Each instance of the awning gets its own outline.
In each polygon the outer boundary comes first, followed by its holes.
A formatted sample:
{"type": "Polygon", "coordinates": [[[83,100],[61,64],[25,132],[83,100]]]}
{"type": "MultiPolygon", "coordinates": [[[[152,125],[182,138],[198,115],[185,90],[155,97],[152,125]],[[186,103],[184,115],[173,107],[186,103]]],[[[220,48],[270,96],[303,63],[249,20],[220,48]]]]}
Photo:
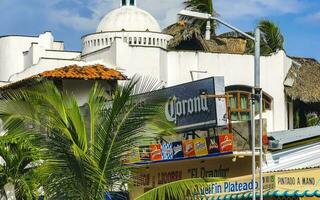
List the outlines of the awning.
{"type": "MultiPolygon", "coordinates": [[[[279,191],[278,190],[274,191],[264,192],[263,196],[266,197],[320,197],[320,191],[318,190],[312,191],[308,190],[302,191],[297,190],[293,191],[279,191]]],[[[225,195],[214,197],[211,199],[218,200],[234,200],[247,199],[251,199],[252,197],[252,192],[244,192],[246,193],[233,194],[225,195]]],[[[257,199],[259,196],[260,198],[260,194],[256,194],[257,199]]]]}

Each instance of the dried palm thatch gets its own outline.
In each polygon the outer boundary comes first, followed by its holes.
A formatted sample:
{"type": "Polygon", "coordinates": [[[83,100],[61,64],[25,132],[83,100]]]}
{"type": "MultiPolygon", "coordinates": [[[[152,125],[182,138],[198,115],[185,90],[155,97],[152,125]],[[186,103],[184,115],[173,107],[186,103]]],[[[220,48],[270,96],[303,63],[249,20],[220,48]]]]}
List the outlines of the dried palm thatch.
{"type": "Polygon", "coordinates": [[[178,50],[199,50],[207,52],[218,53],[243,54],[246,52],[246,46],[247,42],[244,38],[230,37],[223,37],[215,36],[209,41],[204,39],[201,30],[201,28],[195,25],[192,25],[184,21],[180,21],[168,27],[164,31],[164,33],[174,36],[169,42],[168,48],[178,50]]]}
{"type": "Polygon", "coordinates": [[[310,58],[304,58],[292,57],[292,59],[300,63],[302,65],[299,69],[295,67],[291,67],[287,76],[287,78],[290,78],[294,80],[293,85],[290,87],[286,86],[285,89],[286,94],[294,100],[299,100],[305,103],[315,103],[320,102],[320,64],[317,60],[310,58]]]}

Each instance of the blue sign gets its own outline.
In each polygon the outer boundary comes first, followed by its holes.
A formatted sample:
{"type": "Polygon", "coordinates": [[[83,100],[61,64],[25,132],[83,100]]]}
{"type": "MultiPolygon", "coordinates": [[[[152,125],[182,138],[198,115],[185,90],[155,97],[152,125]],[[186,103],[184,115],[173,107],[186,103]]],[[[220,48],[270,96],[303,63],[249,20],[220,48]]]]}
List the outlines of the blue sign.
{"type": "Polygon", "coordinates": [[[226,103],[225,98],[208,98],[205,94],[216,95],[225,95],[224,77],[212,77],[206,79],[198,80],[152,92],[152,95],[159,96],[166,99],[166,102],[164,106],[165,115],[167,120],[176,124],[178,131],[185,131],[199,129],[209,127],[222,126],[226,125],[227,120],[226,109],[226,103]]]}

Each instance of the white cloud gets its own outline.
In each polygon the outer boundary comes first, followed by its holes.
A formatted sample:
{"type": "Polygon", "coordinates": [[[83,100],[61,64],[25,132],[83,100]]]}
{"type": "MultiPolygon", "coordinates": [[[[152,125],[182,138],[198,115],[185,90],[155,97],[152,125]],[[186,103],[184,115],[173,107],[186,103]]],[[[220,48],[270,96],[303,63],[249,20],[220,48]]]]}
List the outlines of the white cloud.
{"type": "Polygon", "coordinates": [[[118,2],[113,0],[92,0],[88,1],[78,0],[72,0],[75,4],[75,6],[84,7],[88,9],[91,12],[89,16],[82,16],[80,12],[75,12],[76,9],[67,8],[63,9],[58,9],[54,6],[62,0],[55,0],[55,3],[51,4],[48,13],[48,17],[50,21],[56,24],[70,27],[75,30],[82,31],[86,31],[90,32],[95,30],[101,18],[102,17],[111,10],[115,8],[118,2]]]}
{"type": "Polygon", "coordinates": [[[315,13],[305,16],[307,17],[304,17],[303,21],[308,22],[315,23],[319,24],[320,22],[320,11],[315,13]]]}
{"type": "Polygon", "coordinates": [[[85,31],[91,31],[95,29],[97,24],[99,21],[96,17],[90,18],[83,17],[76,13],[72,13],[66,10],[56,10],[48,13],[48,17],[55,23],[69,27],[73,28],[74,30],[85,31]]]}
{"type": "Polygon", "coordinates": [[[183,8],[183,4],[182,4],[184,0],[138,0],[138,6],[146,10],[151,13],[154,17],[156,17],[160,24],[163,28],[177,21],[177,13],[183,8]]]}
{"type": "MultiPolygon", "coordinates": [[[[298,13],[304,8],[304,4],[299,0],[213,0],[215,10],[220,14],[221,18],[227,19],[232,21],[242,19],[258,19],[263,17],[293,13],[298,13]]],[[[71,8],[66,8],[62,10],[53,9],[49,11],[49,15],[50,20],[58,24],[61,24],[65,26],[70,26],[76,30],[85,31],[93,31],[102,17],[111,10],[119,6],[119,0],[92,0],[88,1],[80,0],[73,0],[77,6],[78,5],[85,7],[91,11],[91,15],[87,16],[83,16],[79,13],[69,10],[71,8]]],[[[185,0],[138,0],[138,6],[150,12],[159,22],[163,28],[175,22],[177,18],[177,14],[183,7],[182,2],[185,0]]],[[[63,0],[54,0],[55,3],[63,0]]],[[[50,7],[54,9],[53,2],[50,7]]]]}
{"type": "Polygon", "coordinates": [[[280,15],[292,13],[297,13],[301,11],[304,7],[301,1],[297,0],[216,0],[212,3],[214,3],[215,10],[219,13],[222,18],[231,19],[238,19],[242,17],[250,17],[259,18],[269,16],[280,15]]]}

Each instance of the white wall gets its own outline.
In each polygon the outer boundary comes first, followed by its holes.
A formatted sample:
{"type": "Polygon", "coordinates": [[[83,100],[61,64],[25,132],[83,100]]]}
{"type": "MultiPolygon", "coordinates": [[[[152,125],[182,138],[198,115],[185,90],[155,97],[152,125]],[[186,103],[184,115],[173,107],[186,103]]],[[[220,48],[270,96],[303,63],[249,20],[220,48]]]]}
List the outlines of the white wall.
{"type": "MultiPolygon", "coordinates": [[[[253,86],[254,78],[254,59],[252,55],[226,54],[198,52],[196,51],[167,51],[158,47],[154,47],[132,46],[126,43],[120,38],[116,38],[111,46],[91,54],[85,55],[82,57],[85,61],[90,62],[100,61],[108,67],[114,67],[130,77],[136,74],[147,76],[151,76],[165,82],[167,86],[171,86],[187,82],[192,81],[190,71],[207,71],[207,73],[194,73],[195,80],[213,76],[224,76],[226,86],[235,85],[240,85],[253,86]]],[[[291,61],[282,50],[271,56],[261,57],[261,85],[264,92],[268,94],[273,98],[272,105],[272,112],[267,112],[262,115],[268,120],[267,130],[270,131],[284,130],[288,129],[287,109],[283,83],[287,73],[291,66],[291,61]]]]}
{"type": "MultiPolygon", "coordinates": [[[[75,96],[77,100],[79,105],[81,106],[88,102],[88,99],[89,93],[95,82],[96,81],[90,80],[83,80],[69,79],[65,79],[62,84],[63,86],[63,90],[67,92],[69,94],[71,94],[75,96]]],[[[98,81],[98,82],[105,90],[107,92],[112,90],[112,87],[109,82],[105,80],[100,80],[102,81],[98,81]]],[[[107,95],[109,94],[107,93],[106,93],[107,95]]]]}
{"type": "Polygon", "coordinates": [[[36,75],[45,71],[52,70],[57,68],[64,67],[70,65],[76,64],[81,66],[86,65],[86,63],[82,61],[72,60],[57,59],[43,58],[37,63],[37,65],[32,66],[19,73],[14,74],[10,77],[10,81],[12,82],[21,80],[25,78],[27,78],[31,76],[36,75]]]}
{"type": "MultiPolygon", "coordinates": [[[[195,74],[195,77],[202,78],[213,76],[225,76],[225,86],[236,85],[242,85],[253,86],[254,80],[254,60],[253,56],[249,55],[225,54],[210,53],[186,51],[170,51],[168,54],[168,86],[170,86],[186,82],[191,81],[190,70],[208,71],[205,74],[201,73],[195,74]]],[[[283,51],[281,51],[276,54],[266,57],[261,57],[261,84],[263,91],[272,96],[273,98],[272,113],[266,113],[265,116],[268,121],[268,131],[284,130],[287,129],[287,113],[286,102],[283,83],[287,72],[291,65],[290,59],[288,59],[283,51]]]]}
{"type": "Polygon", "coordinates": [[[113,32],[111,31],[109,32],[102,32],[85,35],[82,39],[82,52],[84,55],[101,49],[107,47],[111,46],[113,42],[116,38],[121,38],[122,41],[130,45],[135,46],[150,46],[163,48],[167,48],[168,41],[173,37],[166,34],[154,32],[130,31],[117,31],[113,32]]]}
{"type": "Polygon", "coordinates": [[[130,77],[136,74],[147,76],[151,76],[167,83],[167,51],[161,48],[157,47],[153,47],[131,46],[123,41],[121,38],[115,38],[115,39],[111,46],[106,48],[87,55],[81,56],[84,61],[93,63],[98,62],[105,65],[106,67],[115,68],[130,77]]]}
{"type": "Polygon", "coordinates": [[[80,57],[81,52],[80,54],[80,52],[72,51],[54,50],[46,50],[44,55],[41,57],[47,58],[51,58],[68,59],[74,59],[78,57],[79,59],[80,57]]]}
{"type": "Polygon", "coordinates": [[[50,32],[46,32],[37,36],[6,36],[0,37],[0,81],[8,81],[13,74],[19,73],[30,67],[39,63],[40,58],[45,57],[51,58],[66,59],[70,59],[75,58],[80,56],[80,52],[76,52],[62,51],[64,46],[63,42],[55,42],[53,36],[50,32]]]}
{"type": "Polygon", "coordinates": [[[22,71],[24,68],[24,61],[23,52],[28,50],[30,47],[32,42],[37,42],[38,38],[34,37],[30,37],[10,36],[6,36],[8,37],[4,37],[0,38],[0,81],[7,81],[9,78],[9,76],[15,73],[22,71]]]}

